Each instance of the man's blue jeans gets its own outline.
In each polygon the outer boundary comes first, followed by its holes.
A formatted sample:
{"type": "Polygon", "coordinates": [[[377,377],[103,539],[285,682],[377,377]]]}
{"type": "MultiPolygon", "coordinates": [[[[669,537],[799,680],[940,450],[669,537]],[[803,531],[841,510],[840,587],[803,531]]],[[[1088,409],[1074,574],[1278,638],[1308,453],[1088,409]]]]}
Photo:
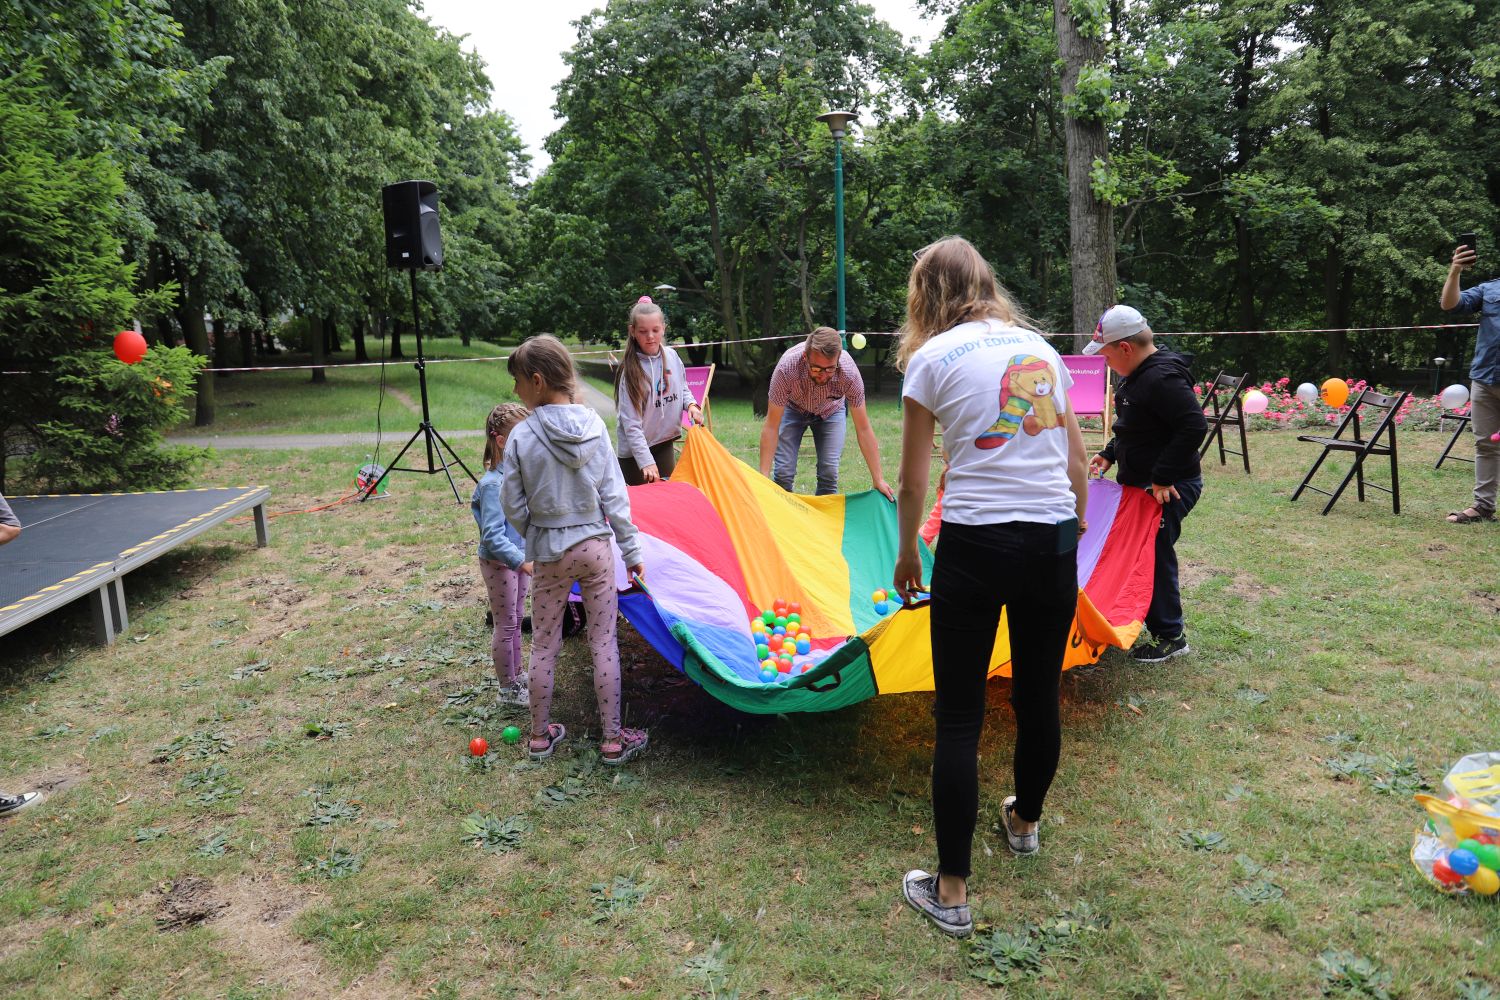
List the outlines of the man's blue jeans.
{"type": "Polygon", "coordinates": [[[1185,627],[1179,588],[1178,561],[1174,546],[1181,533],[1182,521],[1197,503],[1203,488],[1203,481],[1200,476],[1174,484],[1180,497],[1162,505],[1160,526],[1155,540],[1155,567],[1152,599],[1144,623],[1156,639],[1172,639],[1182,635],[1185,627]]]}
{"type": "Polygon", "coordinates": [[[837,493],[839,466],[846,435],[846,408],[841,407],[836,413],[826,418],[819,418],[788,403],[783,412],[774,459],[772,479],[784,489],[791,493],[795,478],[801,444],[806,430],[812,429],[816,458],[816,495],[823,495],[837,493]]]}

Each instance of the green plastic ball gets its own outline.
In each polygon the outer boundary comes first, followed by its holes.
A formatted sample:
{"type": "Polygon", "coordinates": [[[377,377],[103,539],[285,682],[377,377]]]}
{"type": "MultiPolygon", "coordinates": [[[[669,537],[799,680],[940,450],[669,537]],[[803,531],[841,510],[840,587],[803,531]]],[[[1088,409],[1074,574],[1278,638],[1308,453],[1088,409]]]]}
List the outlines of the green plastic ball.
{"type": "Polygon", "coordinates": [[[1492,844],[1479,844],[1473,851],[1481,865],[1492,870],[1500,871],[1500,847],[1492,844]]]}
{"type": "Polygon", "coordinates": [[[770,654],[769,646],[764,643],[757,644],[757,660],[765,660],[770,654]]]}
{"type": "Polygon", "coordinates": [[[521,730],[516,726],[512,725],[506,727],[502,730],[501,737],[504,742],[509,745],[513,745],[519,742],[521,737],[521,730]]]}
{"type": "Polygon", "coordinates": [[[773,610],[764,610],[761,615],[761,618],[764,624],[768,626],[774,624],[776,616],[773,610]]]}

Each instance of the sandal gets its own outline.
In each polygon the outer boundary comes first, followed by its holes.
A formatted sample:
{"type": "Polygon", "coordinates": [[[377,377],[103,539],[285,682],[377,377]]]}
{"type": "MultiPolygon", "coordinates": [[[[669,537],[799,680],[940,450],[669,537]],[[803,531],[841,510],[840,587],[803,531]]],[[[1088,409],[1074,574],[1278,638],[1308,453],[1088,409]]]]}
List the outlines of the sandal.
{"type": "Polygon", "coordinates": [[[566,736],[566,729],[562,724],[552,723],[548,725],[547,734],[542,736],[533,736],[528,743],[528,752],[531,760],[542,760],[551,757],[556,747],[566,736]]]}
{"type": "Polygon", "coordinates": [[[621,765],[647,748],[649,740],[646,730],[622,729],[620,735],[614,740],[604,742],[599,745],[602,762],[607,765],[621,765]]]}
{"type": "Polygon", "coordinates": [[[1472,506],[1462,511],[1453,511],[1448,514],[1446,519],[1449,524],[1466,524],[1480,522],[1492,522],[1496,520],[1495,512],[1484,512],[1472,506]]]}

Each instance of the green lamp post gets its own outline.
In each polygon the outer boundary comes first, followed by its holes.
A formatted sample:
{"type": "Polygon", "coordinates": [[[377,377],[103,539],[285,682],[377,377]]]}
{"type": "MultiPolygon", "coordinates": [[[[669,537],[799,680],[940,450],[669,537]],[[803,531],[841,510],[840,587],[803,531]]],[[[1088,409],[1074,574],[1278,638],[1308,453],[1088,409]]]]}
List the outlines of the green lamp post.
{"type": "Polygon", "coordinates": [[[857,114],[849,111],[831,111],[818,116],[818,120],[827,124],[835,143],[835,165],[834,169],[835,189],[836,295],[837,324],[842,346],[846,337],[844,215],[843,206],[843,170],[841,144],[850,124],[857,118],[857,114]]]}

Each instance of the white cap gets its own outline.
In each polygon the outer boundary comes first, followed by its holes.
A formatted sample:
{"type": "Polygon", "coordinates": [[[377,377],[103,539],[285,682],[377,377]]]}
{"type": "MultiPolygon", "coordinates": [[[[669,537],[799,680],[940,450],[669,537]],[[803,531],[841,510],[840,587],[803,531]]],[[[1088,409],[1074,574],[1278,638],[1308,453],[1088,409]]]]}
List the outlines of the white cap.
{"type": "Polygon", "coordinates": [[[1131,337],[1148,329],[1148,324],[1140,312],[1132,307],[1125,305],[1115,305],[1106,311],[1099,320],[1091,342],[1083,348],[1083,354],[1092,356],[1096,354],[1107,344],[1131,337]]]}

